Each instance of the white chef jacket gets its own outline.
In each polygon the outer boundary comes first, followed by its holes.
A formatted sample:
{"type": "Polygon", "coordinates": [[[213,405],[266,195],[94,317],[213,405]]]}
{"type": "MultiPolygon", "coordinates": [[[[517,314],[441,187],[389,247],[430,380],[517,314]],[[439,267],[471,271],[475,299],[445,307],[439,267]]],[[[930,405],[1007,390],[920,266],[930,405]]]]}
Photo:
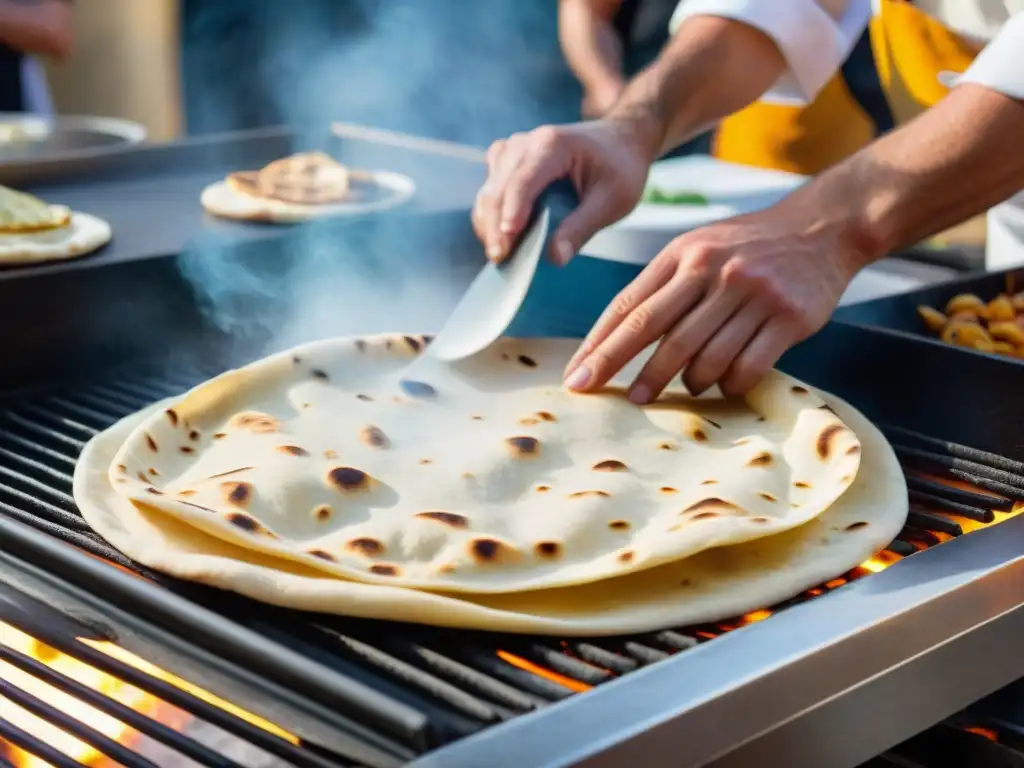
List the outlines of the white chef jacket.
{"type": "MultiPolygon", "coordinates": [[[[877,8],[873,0],[681,0],[671,20],[672,33],[688,18],[697,15],[711,15],[735,19],[762,31],[776,42],[788,65],[788,70],[763,98],[778,103],[799,104],[811,101],[839,69],[864,31],[877,8]]],[[[956,81],[976,83],[1024,101],[1024,0],[916,0],[915,6],[965,37],[987,45],[974,62],[956,81]]],[[[1024,193],[990,211],[986,265],[990,268],[1001,268],[1024,263],[1024,193]]]]}

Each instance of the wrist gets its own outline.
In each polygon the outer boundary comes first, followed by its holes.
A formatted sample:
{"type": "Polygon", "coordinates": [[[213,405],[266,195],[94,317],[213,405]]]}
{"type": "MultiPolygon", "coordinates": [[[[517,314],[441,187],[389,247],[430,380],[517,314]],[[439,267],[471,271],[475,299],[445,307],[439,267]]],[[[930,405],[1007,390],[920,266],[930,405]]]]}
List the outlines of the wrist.
{"type": "Polygon", "coordinates": [[[617,130],[630,145],[635,146],[649,166],[660,157],[667,133],[667,124],[660,117],[656,110],[631,104],[619,103],[609,112],[605,119],[616,126],[617,130]]]}

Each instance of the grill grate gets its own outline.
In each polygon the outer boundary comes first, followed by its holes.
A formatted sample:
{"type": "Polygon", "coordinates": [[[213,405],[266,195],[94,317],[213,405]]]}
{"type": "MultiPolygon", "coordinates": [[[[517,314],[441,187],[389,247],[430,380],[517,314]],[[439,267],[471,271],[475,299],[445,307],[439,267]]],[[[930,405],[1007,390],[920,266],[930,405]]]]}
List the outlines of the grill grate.
{"type": "MultiPolygon", "coordinates": [[[[425,715],[426,734],[412,723],[391,727],[390,733],[415,754],[544,706],[699,645],[744,624],[770,615],[768,610],[716,626],[687,628],[637,636],[565,641],[447,630],[301,614],[266,606],[197,585],[180,583],[131,562],[90,530],[77,511],[70,491],[77,453],[92,436],[117,420],[157,400],[179,393],[216,372],[200,369],[166,378],[158,369],[138,371],[124,379],[14,399],[0,416],[0,516],[6,516],[127,569],[213,610],[281,647],[292,649],[346,678],[379,692],[384,700],[425,715]]],[[[175,687],[109,657],[55,629],[40,636],[37,627],[33,632],[43,642],[121,679],[298,767],[323,768],[336,764],[304,744],[295,745],[250,724],[175,687]]],[[[993,519],[991,508],[980,508],[978,494],[953,490],[916,474],[911,476],[918,501],[898,539],[879,557],[884,563],[893,562],[993,519]]],[[[55,684],[202,765],[228,766],[236,763],[140,715],[121,710],[70,681],[54,678],[55,684]]],[[[984,456],[949,453],[949,447],[925,443],[924,448],[897,446],[901,454],[928,465],[976,471],[984,456]]],[[[0,737],[61,767],[48,748],[7,722],[0,722],[0,737]]],[[[818,596],[871,573],[867,568],[856,568],[843,576],[771,609],[776,612],[818,596]]],[[[1024,484],[1003,459],[982,477],[1017,490],[1024,484]]],[[[42,675],[52,674],[0,644],[0,659],[42,675]]],[[[97,748],[126,765],[149,765],[87,734],[97,748]]],[[[379,726],[380,714],[369,709],[354,714],[358,722],[379,726]]],[[[5,685],[0,695],[22,696],[5,685]]],[[[61,713],[43,710],[56,723],[61,713]]],[[[37,703],[22,700],[30,710],[37,703]]],[[[999,510],[1013,505],[994,503],[999,510]]]]}

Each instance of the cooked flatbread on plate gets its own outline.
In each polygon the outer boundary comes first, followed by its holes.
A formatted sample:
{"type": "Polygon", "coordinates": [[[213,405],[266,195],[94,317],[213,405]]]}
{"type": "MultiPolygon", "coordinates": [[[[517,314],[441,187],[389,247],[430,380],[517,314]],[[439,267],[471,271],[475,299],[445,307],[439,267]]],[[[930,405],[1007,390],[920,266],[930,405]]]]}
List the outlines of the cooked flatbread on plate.
{"type": "Polygon", "coordinates": [[[336,577],[297,562],[257,552],[203,532],[154,507],[133,503],[115,488],[107,470],[133,432],[149,419],[175,406],[177,398],[162,402],[113,426],[86,445],[75,472],[74,495],[88,523],[116,547],[139,562],[164,573],[242,594],[260,601],[294,609],[459,628],[571,636],[622,634],[719,621],[781,602],[840,575],[870,558],[893,540],[905,522],[908,508],[906,484],[894,452],[880,432],[856,410],[832,395],[821,395],[842,421],[857,435],[862,448],[860,469],[850,488],[819,516],[786,532],[731,546],[718,547],[672,563],[591,584],[513,594],[442,593],[365,583],[336,577]]]}
{"type": "Polygon", "coordinates": [[[92,215],[72,211],[65,206],[48,204],[32,195],[0,186],[0,266],[70,259],[93,252],[111,240],[111,229],[108,223],[92,215]]]}
{"type": "Polygon", "coordinates": [[[202,193],[201,202],[208,212],[221,217],[241,220],[292,223],[330,216],[358,214],[387,209],[403,203],[412,196],[415,188],[412,180],[404,175],[381,171],[363,171],[348,168],[322,152],[309,152],[292,155],[273,162],[258,171],[241,171],[230,173],[226,178],[207,187],[202,193]]]}
{"type": "Polygon", "coordinates": [[[443,591],[505,593],[583,584],[646,569],[712,548],[779,534],[814,519],[841,497],[858,475],[861,444],[856,434],[808,388],[780,373],[772,373],[744,399],[689,395],[677,384],[655,404],[638,408],[617,385],[600,394],[574,394],[561,387],[561,371],[578,342],[569,339],[502,340],[475,357],[451,366],[423,355],[410,374],[409,365],[425,346],[423,336],[383,336],[322,341],[279,354],[201,384],[164,412],[151,415],[130,434],[107,469],[111,486],[133,505],[152,508],[224,541],[352,580],[443,591]]]}

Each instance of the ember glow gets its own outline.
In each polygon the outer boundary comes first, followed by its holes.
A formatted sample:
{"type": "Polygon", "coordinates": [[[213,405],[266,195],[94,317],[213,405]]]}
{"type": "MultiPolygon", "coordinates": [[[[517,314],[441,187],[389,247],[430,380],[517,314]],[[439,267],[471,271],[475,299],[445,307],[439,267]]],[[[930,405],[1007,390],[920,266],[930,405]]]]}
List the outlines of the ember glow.
{"type": "MultiPolygon", "coordinates": [[[[803,593],[797,600],[809,600],[864,576],[879,572],[904,558],[886,549],[844,575],[803,593]]],[[[542,666],[505,651],[497,651],[498,657],[513,666],[541,677],[576,692],[588,691],[591,686],[561,675],[542,666]]],[[[683,633],[693,636],[701,642],[709,641],[720,635],[738,628],[767,619],[775,612],[770,609],[760,609],[735,619],[683,633]]],[[[1005,512],[995,511],[995,521],[989,525],[948,513],[943,513],[943,517],[955,520],[961,527],[965,534],[981,528],[989,527],[1024,512],[1024,503],[1017,503],[1011,511],[1005,512]]],[[[942,478],[930,478],[976,492],[984,492],[967,484],[950,482],[942,478]]],[[[946,534],[929,532],[941,542],[953,537],[946,534]]],[[[980,729],[967,729],[991,739],[990,732],[985,732],[980,729]]],[[[914,544],[922,549],[926,546],[914,544]]]]}
{"type": "MultiPolygon", "coordinates": [[[[15,628],[0,622],[0,644],[42,663],[51,669],[145,716],[178,730],[190,719],[190,715],[113,676],[48,646],[15,628]]],[[[136,732],[116,719],[9,664],[0,660],[0,679],[117,742],[129,746],[137,737],[136,732]]],[[[78,638],[82,643],[155,678],[176,687],[206,702],[294,744],[299,743],[297,738],[270,723],[156,667],[114,644],[78,638]]],[[[101,768],[114,765],[109,759],[91,746],[10,702],[4,702],[3,716],[15,726],[83,765],[101,768]]],[[[51,768],[50,764],[15,747],[8,757],[17,768],[51,768]]]]}

